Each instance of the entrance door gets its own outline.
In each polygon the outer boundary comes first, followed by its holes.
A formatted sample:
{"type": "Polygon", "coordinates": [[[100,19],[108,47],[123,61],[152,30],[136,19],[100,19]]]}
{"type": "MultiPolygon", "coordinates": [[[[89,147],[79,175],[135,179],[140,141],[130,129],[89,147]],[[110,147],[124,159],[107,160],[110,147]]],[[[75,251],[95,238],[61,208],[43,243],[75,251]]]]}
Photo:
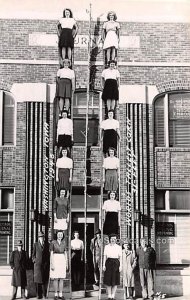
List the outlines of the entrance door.
{"type": "MultiPolygon", "coordinates": [[[[86,269],[86,283],[87,285],[86,290],[93,289],[94,277],[93,263],[92,254],[90,250],[90,247],[91,239],[94,238],[95,232],[98,228],[99,218],[99,214],[97,213],[87,213],[86,228],[86,245],[83,246],[86,247],[86,256],[87,260],[86,269]]],[[[71,225],[72,232],[77,231],[79,232],[79,238],[84,241],[84,229],[85,223],[84,214],[82,213],[72,213],[72,227],[71,225]]],[[[84,264],[83,266],[83,270],[80,271],[82,272],[81,276],[84,280],[84,275],[85,274],[84,269],[84,264]]],[[[83,290],[84,288],[84,281],[83,279],[81,282],[81,286],[83,290]]],[[[72,289],[75,289],[74,285],[72,289]]]]}

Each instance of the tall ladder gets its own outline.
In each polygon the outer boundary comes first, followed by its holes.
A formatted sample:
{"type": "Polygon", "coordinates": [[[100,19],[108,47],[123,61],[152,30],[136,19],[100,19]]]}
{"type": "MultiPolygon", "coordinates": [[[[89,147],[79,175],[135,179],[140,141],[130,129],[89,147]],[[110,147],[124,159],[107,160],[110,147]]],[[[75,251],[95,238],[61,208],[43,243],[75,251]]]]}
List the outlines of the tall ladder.
{"type": "MultiPolygon", "coordinates": [[[[104,192],[103,175],[103,168],[101,168],[101,173],[100,177],[101,186],[100,209],[100,213],[101,225],[100,223],[101,231],[101,242],[102,240],[101,247],[101,254],[100,273],[100,277],[99,288],[98,299],[101,300],[101,296],[105,289],[104,290],[103,281],[103,260],[104,248],[106,244],[106,239],[103,233],[103,222],[106,220],[103,220],[103,213],[102,209],[104,201],[107,200],[107,194],[106,196],[104,192]]],[[[103,108],[102,101],[100,101],[100,116],[104,116],[105,119],[107,109],[105,106],[105,111],[103,108]],[[104,111],[105,113],[102,112],[104,111]]],[[[102,154],[101,157],[101,163],[103,167],[104,156],[103,151],[103,140],[101,140],[100,145],[100,150],[102,154]]],[[[117,157],[120,158],[120,141],[118,137],[117,144],[117,157]]],[[[120,200],[120,183],[118,183],[118,190],[117,190],[119,202],[120,200]]],[[[118,105],[115,109],[115,114],[117,117],[118,120],[118,113],[119,109],[118,105]]],[[[121,239],[121,224],[120,222],[119,235],[119,239],[121,239]]],[[[121,220],[118,221],[121,222],[121,220]]]]}

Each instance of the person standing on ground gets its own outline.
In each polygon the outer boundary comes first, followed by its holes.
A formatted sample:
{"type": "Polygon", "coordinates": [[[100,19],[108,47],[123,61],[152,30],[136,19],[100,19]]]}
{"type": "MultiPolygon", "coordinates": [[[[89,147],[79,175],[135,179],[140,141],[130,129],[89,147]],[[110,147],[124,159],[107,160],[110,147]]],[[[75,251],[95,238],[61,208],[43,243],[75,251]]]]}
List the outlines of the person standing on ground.
{"type": "Polygon", "coordinates": [[[133,299],[134,289],[134,270],[137,264],[137,262],[136,255],[134,250],[132,250],[132,246],[130,241],[131,240],[127,239],[124,241],[123,248],[123,271],[123,276],[124,286],[126,290],[126,295],[128,295],[128,299],[133,299]]]}
{"type": "Polygon", "coordinates": [[[38,242],[35,243],[33,249],[32,258],[34,265],[34,283],[36,284],[37,298],[38,299],[42,299],[40,298],[46,299],[48,281],[49,277],[50,254],[49,249],[49,243],[45,241],[45,237],[43,232],[39,232],[38,237],[38,242]]]}
{"type": "Polygon", "coordinates": [[[140,281],[142,289],[142,295],[143,299],[147,299],[148,298],[151,300],[155,299],[154,298],[154,275],[156,267],[156,253],[154,249],[150,246],[148,246],[147,239],[143,237],[143,238],[140,239],[140,246],[137,250],[136,252],[137,254],[140,271],[140,281]]]}
{"type": "Polygon", "coordinates": [[[102,244],[101,237],[101,231],[102,230],[98,229],[95,234],[95,237],[91,240],[90,249],[92,253],[93,259],[94,271],[95,285],[99,286],[100,273],[101,255],[101,242],[102,244]]]}
{"type": "Polygon", "coordinates": [[[104,251],[103,265],[104,277],[104,283],[107,287],[108,299],[115,299],[115,295],[117,288],[117,287],[120,283],[120,273],[122,270],[122,247],[116,244],[117,239],[117,235],[112,233],[109,237],[109,244],[105,246],[104,251]]]}
{"type": "Polygon", "coordinates": [[[60,299],[65,300],[64,296],[63,295],[63,281],[65,277],[66,279],[66,270],[68,270],[68,261],[67,256],[66,247],[64,239],[64,232],[59,230],[57,233],[57,239],[51,242],[51,263],[50,278],[54,278],[54,287],[55,293],[54,300],[56,300],[60,299]],[[58,295],[58,286],[59,288],[59,298],[58,295]]]}
{"type": "Polygon", "coordinates": [[[18,287],[21,287],[21,295],[22,299],[26,299],[25,293],[25,289],[27,285],[26,271],[28,262],[28,256],[25,250],[22,249],[23,245],[21,239],[17,245],[17,250],[13,251],[11,254],[10,261],[10,265],[13,270],[12,279],[13,292],[11,300],[16,299],[16,296],[18,287]]]}

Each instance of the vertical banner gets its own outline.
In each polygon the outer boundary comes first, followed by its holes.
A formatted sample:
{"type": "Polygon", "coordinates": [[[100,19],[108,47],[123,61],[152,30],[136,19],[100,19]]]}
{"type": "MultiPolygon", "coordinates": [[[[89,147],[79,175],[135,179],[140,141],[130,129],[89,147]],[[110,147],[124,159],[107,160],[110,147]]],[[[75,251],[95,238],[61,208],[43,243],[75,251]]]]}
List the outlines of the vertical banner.
{"type": "Polygon", "coordinates": [[[126,163],[127,161],[126,170],[126,214],[127,234],[129,238],[131,236],[132,216],[133,199],[135,198],[137,189],[137,180],[136,182],[137,174],[137,162],[136,157],[133,150],[132,139],[132,125],[130,120],[127,116],[127,128],[126,149],[126,163]]]}

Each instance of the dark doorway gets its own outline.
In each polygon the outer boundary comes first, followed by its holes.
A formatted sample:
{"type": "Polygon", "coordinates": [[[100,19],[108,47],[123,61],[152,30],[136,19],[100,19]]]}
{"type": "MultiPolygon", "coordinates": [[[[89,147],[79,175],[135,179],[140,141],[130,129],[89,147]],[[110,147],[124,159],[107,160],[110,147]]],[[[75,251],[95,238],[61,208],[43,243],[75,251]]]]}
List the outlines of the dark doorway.
{"type": "MultiPolygon", "coordinates": [[[[95,232],[98,228],[99,218],[99,214],[97,213],[88,213],[87,215],[86,228],[86,245],[83,246],[86,247],[86,256],[87,260],[86,267],[86,289],[89,290],[93,289],[94,280],[94,276],[93,263],[92,254],[90,248],[91,239],[94,238],[95,232]]],[[[85,224],[84,219],[84,214],[82,213],[72,213],[72,228],[71,226],[72,233],[77,230],[79,233],[79,238],[84,241],[84,228],[85,224]]],[[[82,267],[81,274],[81,280],[80,289],[84,289],[84,279],[85,269],[84,262],[82,267]]],[[[72,291],[76,290],[76,286],[72,285],[72,291]]]]}

